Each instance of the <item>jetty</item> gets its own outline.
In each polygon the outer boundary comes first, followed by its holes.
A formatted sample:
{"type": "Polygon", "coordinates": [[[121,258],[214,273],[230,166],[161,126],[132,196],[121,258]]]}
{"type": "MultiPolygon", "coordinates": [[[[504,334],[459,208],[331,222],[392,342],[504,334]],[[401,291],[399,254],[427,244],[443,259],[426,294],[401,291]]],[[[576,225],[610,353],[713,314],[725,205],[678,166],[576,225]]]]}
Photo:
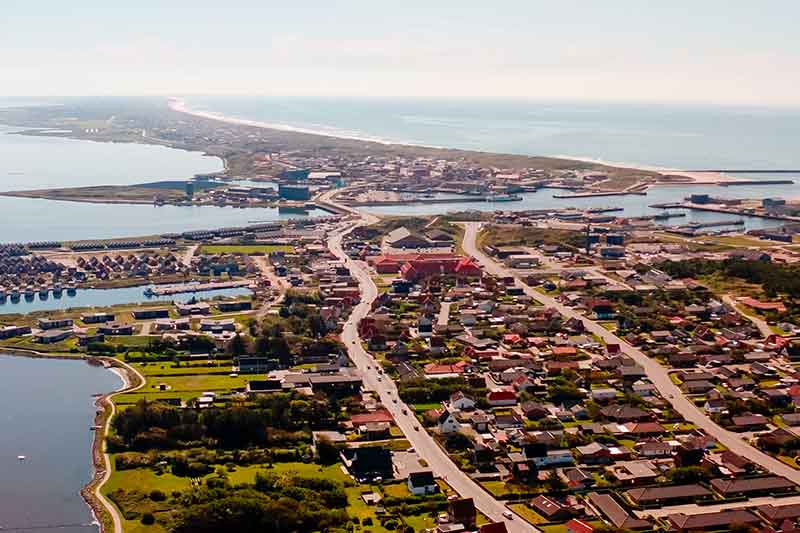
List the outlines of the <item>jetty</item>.
{"type": "Polygon", "coordinates": [[[166,296],[185,293],[202,292],[224,289],[250,287],[252,286],[252,281],[240,280],[238,281],[203,283],[189,283],[177,285],[149,287],[144,291],[146,296],[166,296]]]}

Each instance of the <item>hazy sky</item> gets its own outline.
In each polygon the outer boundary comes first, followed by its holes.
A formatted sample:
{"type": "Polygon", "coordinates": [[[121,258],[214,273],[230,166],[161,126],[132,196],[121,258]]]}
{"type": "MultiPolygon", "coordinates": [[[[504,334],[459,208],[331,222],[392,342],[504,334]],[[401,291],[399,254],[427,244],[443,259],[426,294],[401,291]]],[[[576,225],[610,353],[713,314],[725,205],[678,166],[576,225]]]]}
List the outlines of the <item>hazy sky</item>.
{"type": "Polygon", "coordinates": [[[0,95],[227,94],[552,98],[599,100],[639,100],[800,105],[800,38],[796,26],[800,16],[799,1],[709,0],[643,0],[401,1],[141,0],[122,2],[111,0],[1,0],[0,5],[0,95]]]}

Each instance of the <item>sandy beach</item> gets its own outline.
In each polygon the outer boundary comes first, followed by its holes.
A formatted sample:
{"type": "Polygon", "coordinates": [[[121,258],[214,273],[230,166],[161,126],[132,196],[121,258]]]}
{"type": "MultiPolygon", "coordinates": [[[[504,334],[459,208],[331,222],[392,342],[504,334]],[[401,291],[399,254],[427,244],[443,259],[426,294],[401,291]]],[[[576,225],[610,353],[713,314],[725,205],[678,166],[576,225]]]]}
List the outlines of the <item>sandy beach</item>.
{"type": "MultiPolygon", "coordinates": [[[[282,124],[271,123],[230,117],[220,113],[196,110],[189,107],[183,99],[173,97],[168,99],[168,104],[171,110],[194,116],[228,123],[277,130],[369,142],[373,142],[387,145],[408,143],[394,142],[383,139],[365,136],[337,134],[282,124]]],[[[596,159],[563,155],[547,155],[543,157],[550,157],[596,164],[613,167],[679,176],[687,178],[687,181],[665,181],[664,184],[707,185],[737,181],[736,178],[724,174],[711,172],[689,172],[671,168],[636,164],[621,163],[596,159]]],[[[430,148],[442,148],[444,147],[416,144],[414,145],[430,148]]]]}
{"type": "Polygon", "coordinates": [[[714,172],[691,172],[664,167],[624,163],[588,158],[569,156],[554,156],[583,162],[615,167],[652,172],[689,178],[692,181],[682,182],[671,182],[677,184],[684,184],[711,185],[721,183],[736,182],[737,178],[725,174],[714,172]]]}

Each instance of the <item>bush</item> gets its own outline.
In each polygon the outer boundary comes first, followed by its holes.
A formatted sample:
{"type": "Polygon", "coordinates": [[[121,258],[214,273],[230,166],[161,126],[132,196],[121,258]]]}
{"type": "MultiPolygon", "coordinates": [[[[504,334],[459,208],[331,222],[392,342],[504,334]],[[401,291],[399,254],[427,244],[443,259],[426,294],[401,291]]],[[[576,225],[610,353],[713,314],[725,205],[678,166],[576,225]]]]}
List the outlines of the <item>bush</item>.
{"type": "Polygon", "coordinates": [[[162,491],[158,490],[154,490],[150,492],[149,496],[152,501],[157,502],[164,501],[166,498],[166,496],[162,491]]]}
{"type": "Polygon", "coordinates": [[[147,512],[142,515],[141,519],[141,523],[144,525],[153,525],[155,522],[155,518],[153,514],[151,513],[147,512]]]}

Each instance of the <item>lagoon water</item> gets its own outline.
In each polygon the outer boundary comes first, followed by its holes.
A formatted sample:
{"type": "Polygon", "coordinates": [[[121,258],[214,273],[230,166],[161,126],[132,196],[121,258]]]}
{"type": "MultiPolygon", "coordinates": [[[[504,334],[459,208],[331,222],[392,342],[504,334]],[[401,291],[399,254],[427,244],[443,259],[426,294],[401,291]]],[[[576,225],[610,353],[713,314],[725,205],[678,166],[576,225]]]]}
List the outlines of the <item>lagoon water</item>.
{"type": "Polygon", "coordinates": [[[162,206],[123,204],[111,205],[6,197],[0,197],[0,210],[3,222],[0,226],[0,242],[28,242],[62,240],[86,240],[155,235],[166,233],[247,225],[252,222],[256,222],[331,215],[327,211],[315,209],[305,213],[282,213],[276,208],[244,208],[201,206],[162,206]]]}
{"type": "Polygon", "coordinates": [[[22,296],[18,302],[12,302],[10,298],[0,301],[0,314],[25,313],[83,307],[105,307],[115,305],[158,301],[171,302],[185,302],[194,298],[198,300],[207,300],[219,297],[235,297],[246,296],[252,293],[248,288],[240,287],[189,293],[183,293],[165,296],[145,296],[144,291],[146,286],[106,289],[78,289],[75,295],[70,296],[65,291],[57,299],[52,293],[44,300],[36,293],[31,301],[22,296]]]}
{"type": "Polygon", "coordinates": [[[45,526],[70,525],[56,530],[65,533],[85,533],[96,531],[90,511],[78,492],[92,476],[91,449],[93,434],[90,430],[95,412],[92,394],[108,392],[121,387],[121,379],[112,372],[77,361],[33,359],[18,357],[0,356],[0,374],[2,381],[0,388],[0,402],[3,406],[0,418],[3,429],[0,436],[0,530],[15,530],[19,528],[36,533],[46,533],[45,526]],[[26,461],[18,461],[17,455],[26,455],[26,461]]]}
{"type": "MultiPolygon", "coordinates": [[[[21,190],[38,188],[140,183],[163,180],[186,180],[199,173],[221,170],[220,159],[205,157],[197,153],[156,146],[122,143],[105,143],[46,137],[35,137],[11,134],[16,129],[0,126],[0,190],[21,190]]],[[[206,206],[160,206],[124,204],[110,205],[5,197],[0,196],[0,212],[2,216],[0,227],[0,243],[60,240],[84,240],[155,235],[164,233],[247,225],[252,220],[262,221],[329,215],[323,210],[314,210],[307,214],[280,213],[277,208],[255,208],[241,209],[206,206]]]]}

